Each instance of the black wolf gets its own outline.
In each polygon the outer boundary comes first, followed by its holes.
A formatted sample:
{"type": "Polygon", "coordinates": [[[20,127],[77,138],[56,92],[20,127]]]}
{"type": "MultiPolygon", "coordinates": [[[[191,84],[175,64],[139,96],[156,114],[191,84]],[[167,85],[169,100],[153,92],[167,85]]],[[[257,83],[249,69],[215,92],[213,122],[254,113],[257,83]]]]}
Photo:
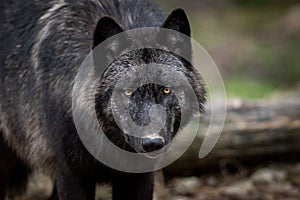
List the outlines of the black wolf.
{"type": "MultiPolygon", "coordinates": [[[[109,180],[113,187],[113,199],[144,200],[152,200],[153,186],[153,172],[136,174],[120,172],[105,166],[95,159],[85,148],[79,138],[74,123],[72,113],[72,92],[73,82],[80,65],[92,49],[108,38],[125,30],[142,27],[160,27],[177,31],[190,37],[190,28],[188,20],[183,10],[177,9],[167,16],[155,5],[149,1],[129,0],[124,1],[116,0],[78,0],[38,1],[2,0],[0,4],[0,19],[1,24],[0,37],[1,41],[0,70],[0,151],[0,199],[4,199],[14,186],[26,181],[27,174],[32,170],[39,169],[51,176],[56,184],[51,199],[70,200],[94,199],[95,193],[95,184],[109,180]],[[19,178],[12,182],[18,173],[19,178]]],[[[129,112],[133,121],[140,126],[144,126],[150,123],[149,112],[151,105],[158,104],[165,108],[167,119],[165,125],[155,137],[135,138],[133,133],[129,136],[117,126],[112,115],[112,111],[114,104],[110,102],[112,91],[118,79],[128,70],[128,66],[137,66],[150,63],[157,63],[169,66],[161,73],[168,76],[168,70],[173,69],[185,75],[192,86],[199,102],[199,108],[190,108],[190,113],[202,111],[205,100],[205,92],[199,75],[187,61],[168,51],[145,49],[141,49],[130,53],[113,61],[104,75],[100,80],[94,99],[98,119],[105,133],[112,142],[126,150],[136,152],[151,152],[162,148],[174,138],[179,128],[181,112],[178,101],[170,88],[166,86],[157,84],[145,84],[134,90],[125,87],[120,93],[120,97],[129,102],[129,112]]],[[[124,113],[117,113],[121,118],[124,113]]],[[[190,54],[190,49],[184,49],[190,54]]]]}

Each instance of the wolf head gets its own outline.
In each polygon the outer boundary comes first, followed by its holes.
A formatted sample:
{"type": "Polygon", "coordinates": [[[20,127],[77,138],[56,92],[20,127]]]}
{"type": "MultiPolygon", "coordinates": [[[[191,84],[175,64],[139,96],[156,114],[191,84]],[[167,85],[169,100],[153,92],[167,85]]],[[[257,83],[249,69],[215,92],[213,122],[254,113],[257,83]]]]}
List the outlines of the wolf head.
{"type": "MultiPolygon", "coordinates": [[[[111,62],[99,81],[95,98],[96,104],[96,111],[98,119],[107,137],[116,145],[126,150],[143,153],[153,152],[161,149],[169,144],[176,135],[180,127],[184,126],[194,114],[202,113],[205,100],[205,90],[198,72],[187,60],[177,54],[178,52],[187,57],[191,57],[191,46],[190,41],[180,40],[172,34],[166,34],[164,39],[170,44],[168,49],[163,47],[159,49],[147,48],[143,48],[127,52],[123,54],[120,49],[124,49],[124,44],[131,45],[138,42],[133,35],[125,38],[114,40],[108,48],[112,58],[115,55],[120,55],[111,62]],[[191,99],[187,98],[190,92],[183,83],[185,80],[192,89],[197,101],[197,107],[190,103],[191,99]],[[188,118],[182,119],[182,111],[190,114],[188,118]]],[[[123,32],[121,26],[111,18],[105,17],[100,19],[97,25],[94,36],[94,47],[112,36],[123,32]]],[[[160,28],[173,30],[173,33],[180,33],[190,37],[190,28],[188,20],[183,10],[177,9],[168,16],[160,28]]],[[[159,32],[155,35],[153,35],[146,41],[151,42],[157,42],[156,38],[160,37],[159,32]]],[[[101,64],[102,60],[95,57],[95,65],[101,64]]]]}

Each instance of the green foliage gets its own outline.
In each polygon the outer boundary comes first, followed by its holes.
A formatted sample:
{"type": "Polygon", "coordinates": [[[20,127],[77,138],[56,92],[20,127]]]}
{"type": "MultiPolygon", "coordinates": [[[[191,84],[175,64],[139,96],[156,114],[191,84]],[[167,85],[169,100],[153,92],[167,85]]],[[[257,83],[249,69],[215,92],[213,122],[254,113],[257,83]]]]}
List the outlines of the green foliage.
{"type": "MultiPolygon", "coordinates": [[[[261,98],[269,96],[272,92],[278,89],[292,88],[300,82],[300,30],[290,17],[294,7],[288,8],[282,8],[279,6],[273,6],[268,8],[230,7],[221,11],[217,14],[205,13],[195,15],[192,19],[194,30],[194,36],[196,40],[206,48],[218,65],[223,75],[229,96],[237,96],[249,98],[261,98]]],[[[300,12],[300,7],[295,10],[300,12]]]]}
{"type": "Polygon", "coordinates": [[[232,2],[236,5],[246,7],[258,7],[262,6],[279,5],[277,6],[288,5],[298,3],[299,3],[299,0],[283,0],[285,1],[279,0],[233,0],[232,2]]]}
{"type": "Polygon", "coordinates": [[[241,77],[235,76],[237,77],[231,77],[226,79],[225,82],[225,86],[228,98],[229,97],[233,97],[250,98],[252,99],[263,98],[269,97],[272,92],[274,92],[276,88],[276,86],[264,80],[259,80],[252,78],[245,77],[241,77]]]}

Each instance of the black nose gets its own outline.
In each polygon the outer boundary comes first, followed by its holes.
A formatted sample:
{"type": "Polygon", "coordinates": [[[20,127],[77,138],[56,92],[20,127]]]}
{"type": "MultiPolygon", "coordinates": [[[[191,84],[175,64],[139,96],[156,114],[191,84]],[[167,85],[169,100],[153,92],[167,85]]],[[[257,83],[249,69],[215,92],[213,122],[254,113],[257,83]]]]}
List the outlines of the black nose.
{"type": "Polygon", "coordinates": [[[142,139],[142,143],[143,149],[147,152],[152,152],[160,149],[163,148],[165,143],[164,138],[160,137],[157,137],[153,138],[144,138],[142,139]]]}

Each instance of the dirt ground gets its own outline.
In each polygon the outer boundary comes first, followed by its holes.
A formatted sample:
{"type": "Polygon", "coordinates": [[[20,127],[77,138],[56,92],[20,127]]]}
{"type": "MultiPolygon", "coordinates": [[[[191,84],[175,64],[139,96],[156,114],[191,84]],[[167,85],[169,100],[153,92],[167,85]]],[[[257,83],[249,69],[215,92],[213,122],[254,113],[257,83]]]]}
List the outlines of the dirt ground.
{"type": "Polygon", "coordinates": [[[199,177],[173,178],[167,185],[168,190],[171,197],[167,199],[180,200],[226,200],[275,200],[279,199],[290,200],[300,200],[300,163],[290,164],[277,163],[259,167],[253,170],[244,169],[234,174],[223,173],[216,175],[210,175],[199,177]]]}
{"type": "MultiPolygon", "coordinates": [[[[191,176],[189,177],[174,177],[167,181],[166,183],[158,182],[156,186],[156,191],[154,195],[155,200],[241,200],[275,200],[279,199],[286,200],[300,200],[300,162],[298,163],[289,164],[283,163],[274,163],[249,169],[242,168],[233,173],[228,172],[226,170],[216,174],[204,175],[200,177],[191,176]]],[[[52,188],[52,183],[48,178],[36,173],[30,182],[26,195],[15,198],[17,200],[43,200],[47,198],[51,192],[52,188]]],[[[111,199],[111,187],[106,185],[104,186],[98,186],[96,193],[96,200],[107,200],[111,199]]]]}

